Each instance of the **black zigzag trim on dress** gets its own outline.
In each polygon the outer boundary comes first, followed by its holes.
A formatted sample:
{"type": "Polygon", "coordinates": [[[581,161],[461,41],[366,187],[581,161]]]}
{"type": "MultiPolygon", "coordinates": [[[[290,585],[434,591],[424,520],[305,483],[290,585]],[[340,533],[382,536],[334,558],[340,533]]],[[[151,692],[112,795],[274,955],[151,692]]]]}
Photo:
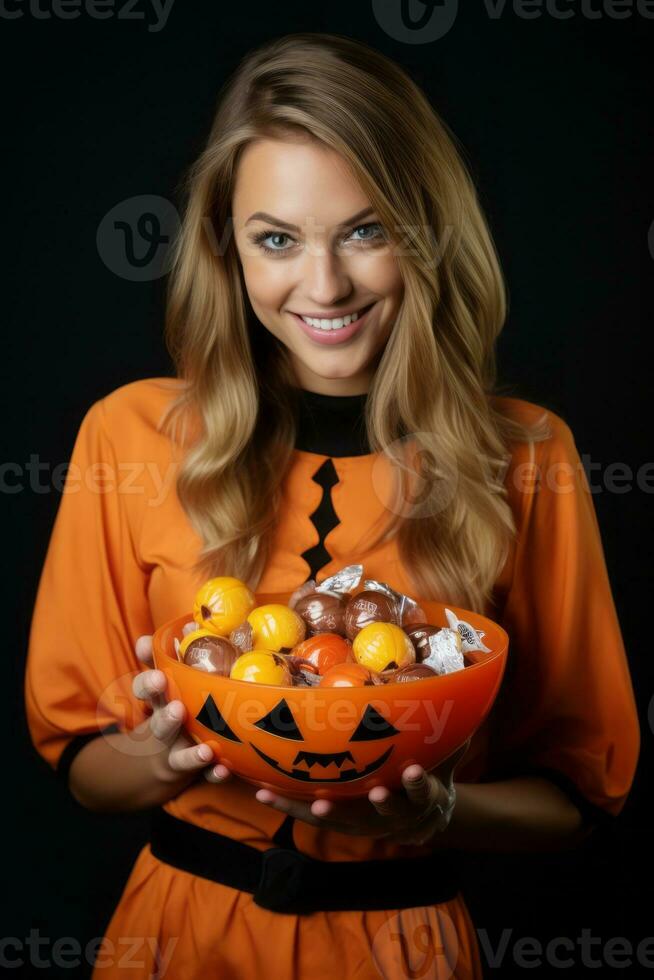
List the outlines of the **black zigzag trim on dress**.
{"type": "Polygon", "coordinates": [[[326,459],[312,477],[313,481],[323,488],[323,494],[317,509],[309,516],[319,534],[319,541],[316,545],[302,553],[301,557],[307,561],[310,567],[310,571],[307,580],[311,578],[315,579],[319,570],[331,562],[332,557],[325,548],[324,541],[328,533],[340,523],[339,519],[334,510],[331,495],[331,488],[340,481],[333,463],[332,459],[326,459]]]}

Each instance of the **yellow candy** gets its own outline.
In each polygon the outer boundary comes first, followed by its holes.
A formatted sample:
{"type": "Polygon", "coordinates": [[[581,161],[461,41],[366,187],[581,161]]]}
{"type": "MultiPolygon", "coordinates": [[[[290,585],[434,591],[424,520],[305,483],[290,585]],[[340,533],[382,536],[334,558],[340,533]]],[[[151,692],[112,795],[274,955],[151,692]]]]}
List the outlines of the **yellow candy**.
{"type": "Polygon", "coordinates": [[[415,662],[415,650],[412,642],[408,635],[399,626],[390,623],[376,622],[363,627],[355,637],[352,644],[352,650],[356,661],[363,666],[371,670],[380,671],[387,669],[394,663],[398,668],[415,662]]]}
{"type": "Polygon", "coordinates": [[[246,584],[236,578],[226,576],[212,578],[203,584],[196,594],[194,601],[193,618],[202,627],[217,635],[227,637],[233,629],[242,623],[255,605],[255,596],[246,584]]]}
{"type": "Polygon", "coordinates": [[[291,608],[282,604],[271,603],[257,607],[250,612],[247,619],[253,630],[253,645],[272,651],[278,651],[284,648],[291,649],[305,638],[306,630],[305,621],[291,608]]]}
{"type": "Polygon", "coordinates": [[[193,640],[206,636],[216,636],[216,632],[211,630],[202,628],[203,629],[197,629],[186,634],[180,643],[179,652],[182,657],[183,658],[187,648],[193,640]]]}
{"type": "Polygon", "coordinates": [[[273,651],[265,650],[254,650],[243,654],[234,662],[229,677],[233,679],[278,686],[292,686],[292,682],[290,670],[283,657],[273,651]]]}

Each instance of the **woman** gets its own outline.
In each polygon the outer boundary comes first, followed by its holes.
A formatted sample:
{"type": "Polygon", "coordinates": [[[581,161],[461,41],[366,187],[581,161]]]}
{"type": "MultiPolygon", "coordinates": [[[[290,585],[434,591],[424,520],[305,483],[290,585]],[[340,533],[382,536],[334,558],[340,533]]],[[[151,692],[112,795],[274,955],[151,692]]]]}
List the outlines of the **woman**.
{"type": "Polygon", "coordinates": [[[40,584],[31,632],[26,684],[29,723],[36,748],[68,782],[77,801],[97,811],[155,808],[152,841],[141,851],[111,921],[96,966],[97,976],[119,976],[126,954],[142,976],[207,977],[480,977],[481,965],[475,933],[457,882],[456,849],[553,849],[571,846],[599,822],[618,815],[629,792],[638,756],[639,734],[631,684],[594,510],[572,433],[557,414],[496,391],[494,347],[505,317],[505,293],[493,244],[455,141],[417,86],[396,64],[362,44],[339,36],[304,34],[279,39],[248,55],[224,90],[206,148],[189,173],[185,213],[170,280],[167,334],[177,379],[148,379],[123,386],[93,404],[82,422],[40,584]],[[289,592],[360,561],[367,575],[415,597],[440,598],[501,621],[512,639],[506,676],[493,712],[471,741],[434,773],[405,769],[402,793],[377,787],[355,805],[293,802],[240,781],[184,735],[182,703],[167,699],[164,674],[149,669],[135,676],[136,659],[151,668],[151,632],[189,609],[196,589],[213,574],[235,575],[260,592],[289,592]],[[256,882],[266,851],[281,846],[289,878],[256,882]],[[142,941],[128,951],[120,946],[127,935],[142,941]],[[410,466],[403,452],[408,443],[418,450],[410,466]]]}

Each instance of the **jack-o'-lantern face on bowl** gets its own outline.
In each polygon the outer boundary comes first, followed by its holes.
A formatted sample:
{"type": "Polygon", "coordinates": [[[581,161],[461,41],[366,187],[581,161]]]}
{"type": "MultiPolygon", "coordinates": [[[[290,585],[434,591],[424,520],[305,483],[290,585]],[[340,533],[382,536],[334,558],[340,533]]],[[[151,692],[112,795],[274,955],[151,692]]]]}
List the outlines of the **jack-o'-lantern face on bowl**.
{"type": "MultiPolygon", "coordinates": [[[[155,665],[167,675],[170,699],[179,698],[187,709],[186,731],[197,741],[210,744],[215,754],[232,772],[250,782],[298,799],[359,797],[366,795],[373,786],[383,784],[392,790],[400,788],[402,770],[416,761],[428,771],[436,767],[472,735],[488,714],[501,683],[508,646],[508,635],[491,620],[449,605],[457,615],[485,633],[484,642],[492,651],[481,655],[473,666],[442,676],[405,683],[343,688],[307,687],[280,687],[242,681],[200,671],[177,661],[173,638],[180,638],[188,616],[180,617],[157,630],[153,640],[155,665]]],[[[431,624],[447,626],[444,604],[420,601],[431,624]]],[[[279,596],[257,595],[257,603],[287,602],[290,594],[279,596]]]]}

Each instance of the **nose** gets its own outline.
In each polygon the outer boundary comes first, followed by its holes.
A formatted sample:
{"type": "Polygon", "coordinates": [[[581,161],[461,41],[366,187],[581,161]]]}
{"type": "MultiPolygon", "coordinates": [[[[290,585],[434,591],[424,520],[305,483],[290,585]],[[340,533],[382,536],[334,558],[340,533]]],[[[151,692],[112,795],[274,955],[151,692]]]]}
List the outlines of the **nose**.
{"type": "Polygon", "coordinates": [[[312,249],[308,249],[304,258],[302,270],[302,290],[308,301],[318,309],[332,307],[347,298],[353,292],[353,283],[347,268],[347,261],[342,259],[326,246],[320,245],[314,245],[312,249]]]}

